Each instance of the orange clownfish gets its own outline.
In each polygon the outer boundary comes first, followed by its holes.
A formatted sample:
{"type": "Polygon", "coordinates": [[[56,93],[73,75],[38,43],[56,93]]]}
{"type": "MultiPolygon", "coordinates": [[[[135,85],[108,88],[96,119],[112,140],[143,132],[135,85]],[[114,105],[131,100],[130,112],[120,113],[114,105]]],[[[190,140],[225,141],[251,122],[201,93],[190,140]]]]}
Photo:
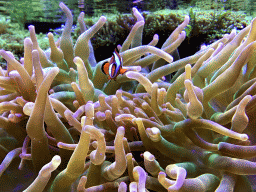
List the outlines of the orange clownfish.
{"type": "Polygon", "coordinates": [[[127,70],[128,69],[123,69],[122,66],[123,62],[121,57],[117,51],[116,48],[114,52],[113,51],[113,56],[111,57],[110,62],[107,62],[103,63],[101,68],[102,72],[106,75],[108,75],[108,79],[110,80],[114,79],[115,81],[117,77],[119,74],[124,74],[127,70]]]}

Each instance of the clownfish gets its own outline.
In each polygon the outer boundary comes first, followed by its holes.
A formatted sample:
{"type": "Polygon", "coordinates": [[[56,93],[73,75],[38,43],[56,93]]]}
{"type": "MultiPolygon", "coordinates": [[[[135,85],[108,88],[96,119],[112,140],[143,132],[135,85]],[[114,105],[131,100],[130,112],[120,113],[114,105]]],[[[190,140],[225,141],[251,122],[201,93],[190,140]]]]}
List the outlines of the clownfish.
{"type": "Polygon", "coordinates": [[[109,62],[108,61],[104,63],[103,63],[101,68],[102,72],[106,75],[108,75],[108,79],[110,80],[114,79],[115,81],[117,77],[119,74],[123,74],[128,70],[122,68],[123,61],[121,57],[117,51],[116,48],[114,52],[113,51],[113,56],[111,58],[109,62]]]}

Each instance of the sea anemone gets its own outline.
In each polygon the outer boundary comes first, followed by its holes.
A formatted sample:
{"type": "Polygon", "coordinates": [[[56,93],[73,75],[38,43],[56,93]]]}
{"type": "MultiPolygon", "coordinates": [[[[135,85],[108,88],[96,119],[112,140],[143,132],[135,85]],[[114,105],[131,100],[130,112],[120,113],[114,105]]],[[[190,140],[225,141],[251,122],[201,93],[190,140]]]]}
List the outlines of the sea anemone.
{"type": "Polygon", "coordinates": [[[133,14],[137,20],[125,42],[117,47],[126,72],[117,76],[116,80],[110,80],[102,71],[102,65],[110,60],[110,57],[97,63],[90,40],[105,23],[106,19],[103,15],[94,26],[86,30],[83,12],[78,17],[81,34],[73,47],[71,35],[73,20],[71,12],[63,2],[59,4],[67,18],[60,41],[54,42],[53,33],[48,33],[50,49],[43,51],[38,45],[33,25],[29,27],[30,37],[24,39],[24,56],[19,63],[9,51],[0,50],[0,55],[7,61],[7,70],[0,68],[0,111],[1,137],[0,141],[1,159],[0,171],[2,191],[24,190],[29,191],[139,191],[252,191],[256,164],[253,159],[256,155],[255,134],[256,69],[255,65],[256,37],[256,19],[252,20],[251,24],[237,34],[235,30],[191,56],[179,60],[177,49],[186,36],[185,29],[189,22],[189,17],[185,16],[184,20],[172,33],[160,49],[155,47],[158,41],[158,35],[147,45],[142,45],[142,35],[145,22],[143,16],[133,7],[133,14]],[[175,72],[170,81],[166,80],[175,72]],[[18,177],[17,182],[10,179],[18,177]]]}

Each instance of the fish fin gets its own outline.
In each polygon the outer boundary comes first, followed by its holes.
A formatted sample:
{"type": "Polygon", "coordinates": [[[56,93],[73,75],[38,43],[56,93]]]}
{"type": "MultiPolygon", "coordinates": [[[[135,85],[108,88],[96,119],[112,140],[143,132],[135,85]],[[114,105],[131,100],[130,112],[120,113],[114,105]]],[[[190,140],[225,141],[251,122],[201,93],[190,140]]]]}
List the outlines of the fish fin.
{"type": "Polygon", "coordinates": [[[120,70],[120,74],[123,74],[129,70],[127,69],[125,69],[121,68],[120,70]]]}
{"type": "Polygon", "coordinates": [[[116,48],[115,51],[115,52],[122,66],[123,59],[122,61],[122,58],[116,48]]]}
{"type": "Polygon", "coordinates": [[[109,70],[109,74],[112,78],[116,76],[117,74],[116,70],[117,66],[114,62],[112,65],[111,63],[111,68],[109,70]]]}
{"type": "Polygon", "coordinates": [[[115,63],[115,59],[113,54],[112,56],[109,63],[111,63],[109,64],[115,63]]]}

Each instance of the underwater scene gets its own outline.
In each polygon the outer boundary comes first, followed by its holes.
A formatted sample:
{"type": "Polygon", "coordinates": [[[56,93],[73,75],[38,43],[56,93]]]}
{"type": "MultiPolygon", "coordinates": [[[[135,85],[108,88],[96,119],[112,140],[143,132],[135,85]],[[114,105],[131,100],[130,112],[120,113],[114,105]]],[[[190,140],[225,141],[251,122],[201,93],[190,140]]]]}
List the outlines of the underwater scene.
{"type": "Polygon", "coordinates": [[[0,192],[183,192],[256,192],[256,0],[76,0],[11,0],[0,0],[0,192]]]}

